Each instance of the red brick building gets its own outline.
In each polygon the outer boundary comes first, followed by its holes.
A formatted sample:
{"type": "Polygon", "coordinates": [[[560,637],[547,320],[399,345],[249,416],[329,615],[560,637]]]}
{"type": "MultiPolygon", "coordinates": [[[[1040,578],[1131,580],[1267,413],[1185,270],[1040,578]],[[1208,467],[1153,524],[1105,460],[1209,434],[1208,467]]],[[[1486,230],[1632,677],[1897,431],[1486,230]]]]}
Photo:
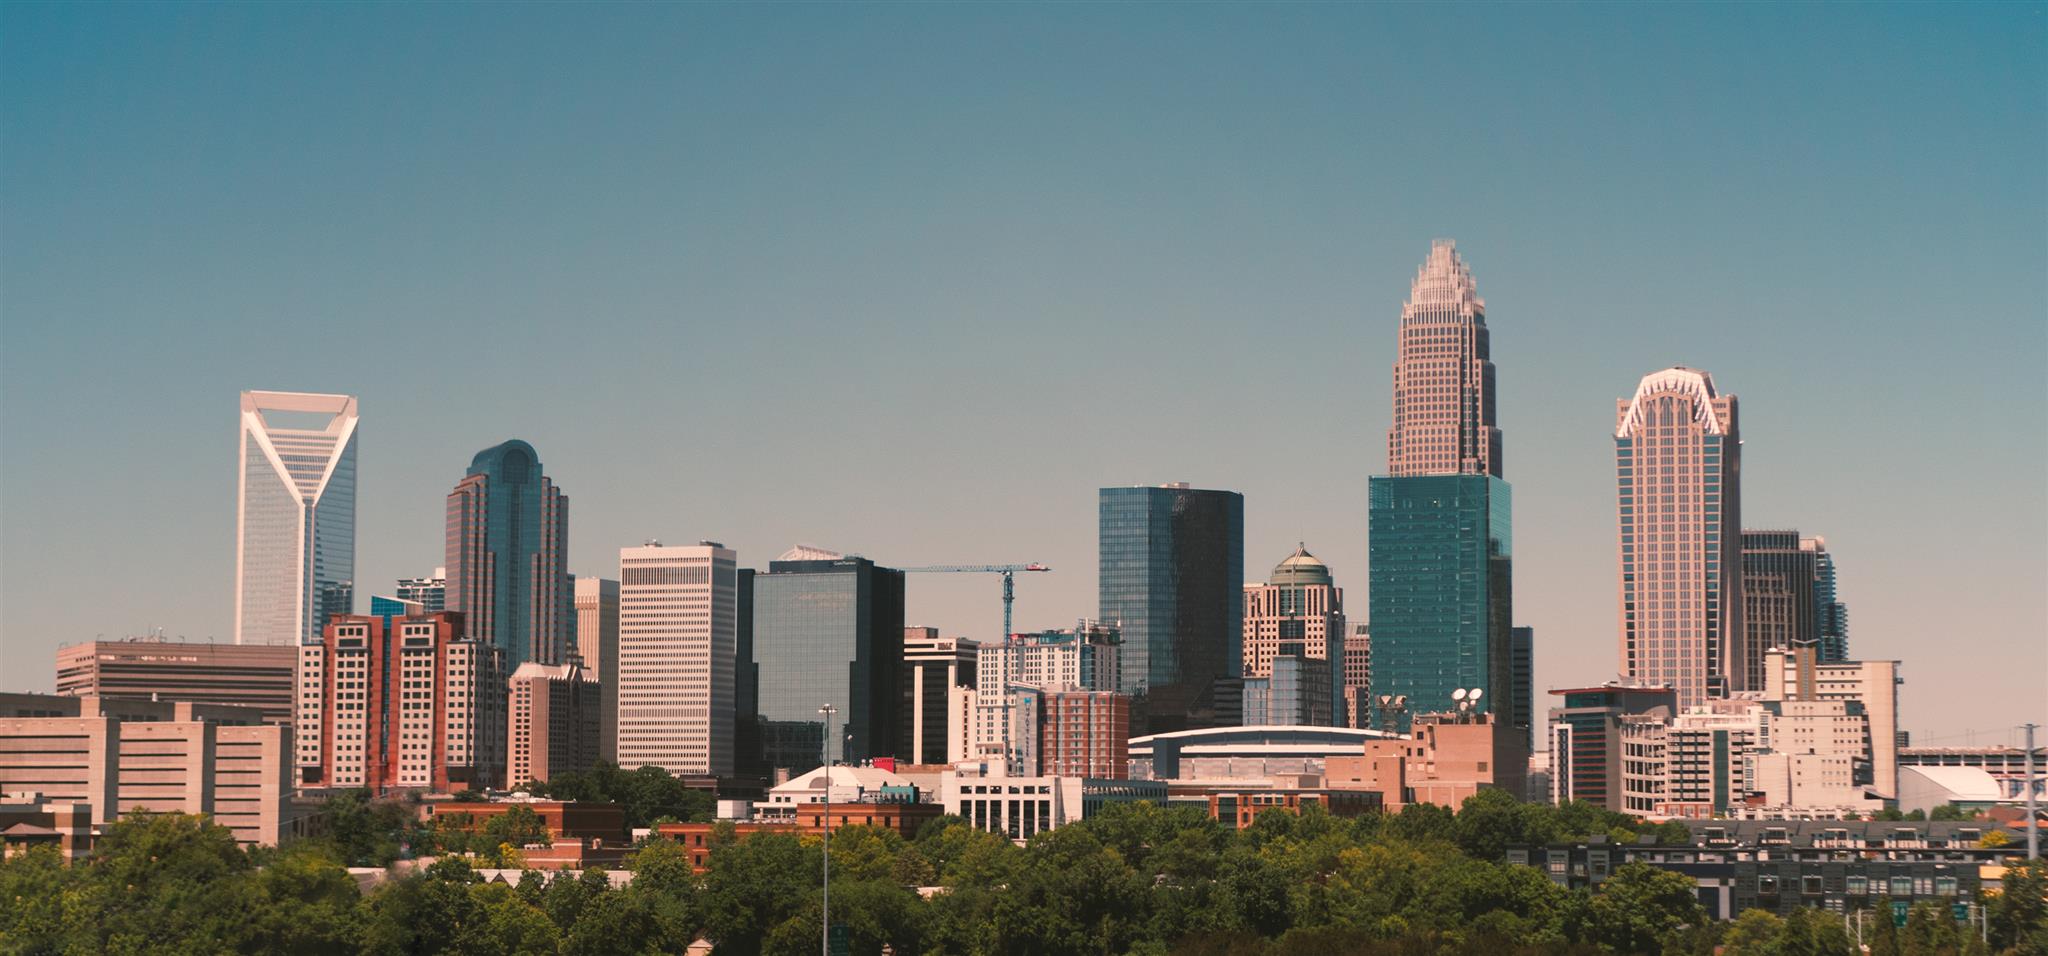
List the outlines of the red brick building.
{"type": "Polygon", "coordinates": [[[1045,775],[1117,779],[1128,778],[1130,722],[1130,697],[1119,693],[1103,691],[1066,690],[1044,692],[1039,729],[1040,772],[1045,775]]]}

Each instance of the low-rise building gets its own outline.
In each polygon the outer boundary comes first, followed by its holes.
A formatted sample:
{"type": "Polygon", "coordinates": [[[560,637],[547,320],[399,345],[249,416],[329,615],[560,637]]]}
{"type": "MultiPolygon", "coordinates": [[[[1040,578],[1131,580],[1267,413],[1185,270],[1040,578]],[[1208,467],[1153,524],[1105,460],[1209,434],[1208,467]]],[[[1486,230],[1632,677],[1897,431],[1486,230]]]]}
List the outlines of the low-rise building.
{"type": "Polygon", "coordinates": [[[1454,714],[1418,714],[1413,718],[1409,736],[1365,741],[1359,755],[1331,756],[1325,760],[1325,784],[1332,789],[1357,790],[1376,793],[1382,806],[1391,812],[1411,803],[1426,803],[1455,808],[1483,788],[1500,788],[1519,796],[1523,791],[1529,756],[1524,745],[1527,736],[1503,715],[1467,712],[1454,714]]]}
{"type": "Polygon", "coordinates": [[[1265,781],[1277,775],[1323,775],[1328,758],[1360,755],[1367,740],[1403,739],[1399,734],[1368,729],[1334,727],[1265,725],[1261,726],[1226,726],[1155,734],[1130,740],[1131,778],[1174,781],[1265,781]]]}
{"type": "Polygon", "coordinates": [[[292,728],[264,721],[262,710],[204,704],[36,694],[0,694],[0,792],[38,795],[38,803],[85,805],[96,826],[136,811],[206,814],[233,832],[239,843],[269,845],[298,832],[303,820],[293,808],[292,728]]]}
{"type": "Polygon", "coordinates": [[[39,792],[0,793],[0,857],[11,857],[34,847],[44,845],[55,846],[65,860],[79,859],[90,851],[93,839],[93,818],[90,803],[45,799],[39,792]]]}
{"type": "Polygon", "coordinates": [[[631,842],[624,807],[613,803],[537,799],[515,795],[505,799],[482,801],[426,800],[419,805],[419,817],[423,821],[465,830],[481,829],[491,819],[521,807],[534,812],[555,840],[592,840],[602,845],[623,846],[631,842]]]}
{"type": "Polygon", "coordinates": [[[1165,783],[1059,775],[1010,775],[999,761],[980,764],[964,764],[941,777],[939,802],[945,813],[960,817],[976,828],[997,833],[1016,841],[1028,840],[1032,835],[1093,816],[1103,807],[1115,803],[1148,801],[1163,804],[1169,795],[1165,783]]]}
{"type": "Polygon", "coordinates": [[[267,722],[283,724],[292,723],[297,652],[293,645],[243,645],[132,638],[120,641],[92,641],[60,647],[56,655],[56,693],[63,695],[187,702],[255,708],[267,722]]]}

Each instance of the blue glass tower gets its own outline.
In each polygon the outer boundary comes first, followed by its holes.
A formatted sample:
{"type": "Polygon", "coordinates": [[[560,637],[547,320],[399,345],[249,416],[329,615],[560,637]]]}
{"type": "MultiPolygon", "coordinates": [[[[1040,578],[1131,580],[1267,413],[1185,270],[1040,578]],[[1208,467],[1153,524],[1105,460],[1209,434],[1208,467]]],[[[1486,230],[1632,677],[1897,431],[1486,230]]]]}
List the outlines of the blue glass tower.
{"type": "MultiPolygon", "coordinates": [[[[1132,734],[1136,736],[1236,723],[1238,714],[1219,714],[1218,685],[1242,677],[1243,585],[1243,496],[1235,492],[1174,486],[1105,488],[1099,492],[1099,619],[1122,627],[1122,691],[1132,696],[1132,734]]],[[[1232,688],[1224,688],[1226,699],[1237,700],[1232,688]]]]}
{"type": "Polygon", "coordinates": [[[542,471],[540,460],[530,444],[514,439],[480,452],[447,499],[445,607],[462,612],[469,637],[492,644],[504,651],[508,669],[529,661],[559,664],[574,645],[574,590],[566,565],[568,500],[542,471]]]}
{"type": "Polygon", "coordinates": [[[1372,693],[1377,725],[1406,730],[1410,714],[1453,711],[1453,691],[1483,689],[1479,711],[1503,714],[1506,720],[1520,712],[1511,629],[1511,491],[1506,481],[1480,473],[1396,477],[1373,476],[1369,486],[1369,609],[1372,632],[1372,693]],[[1381,697],[1405,697],[1405,708],[1391,714],[1379,706],[1381,697]]]}
{"type": "Polygon", "coordinates": [[[734,700],[755,718],[736,721],[746,749],[735,758],[743,772],[762,773],[782,768],[797,776],[819,766],[826,725],[817,710],[827,702],[837,707],[831,753],[835,761],[857,761],[893,755],[903,668],[904,573],[862,558],[799,548],[770,563],[766,571],[741,574],[743,631],[735,675],[742,685],[734,700]]]}

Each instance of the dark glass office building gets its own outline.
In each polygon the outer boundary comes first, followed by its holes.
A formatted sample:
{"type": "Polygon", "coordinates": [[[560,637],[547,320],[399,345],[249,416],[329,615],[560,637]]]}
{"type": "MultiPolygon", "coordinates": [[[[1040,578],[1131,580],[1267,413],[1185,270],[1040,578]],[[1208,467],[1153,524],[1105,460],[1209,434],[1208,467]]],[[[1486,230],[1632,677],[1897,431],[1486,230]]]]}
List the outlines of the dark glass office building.
{"type": "Polygon", "coordinates": [[[1369,485],[1369,618],[1372,631],[1372,706],[1378,711],[1381,696],[1405,696],[1405,708],[1393,714],[1377,714],[1373,725],[1406,731],[1412,714],[1453,711],[1455,690],[1484,689],[1479,710],[1513,717],[1518,709],[1511,631],[1511,505],[1509,484],[1486,474],[1372,476],[1369,485]]]}
{"type": "Polygon", "coordinates": [[[740,658],[735,672],[742,685],[734,699],[757,718],[737,721],[737,731],[747,748],[735,760],[739,773],[771,776],[778,768],[796,776],[820,766],[826,726],[818,708],[827,703],[834,705],[832,759],[854,762],[893,755],[903,666],[904,574],[858,557],[817,557],[814,550],[802,549],[805,560],[774,560],[765,572],[742,572],[740,658]]]}
{"type": "Polygon", "coordinates": [[[1511,651],[1513,682],[1515,690],[1514,706],[1510,716],[1511,725],[1521,730],[1525,745],[1534,750],[1533,729],[1534,694],[1533,659],[1533,627],[1516,627],[1511,629],[1511,651]]]}
{"type": "Polygon", "coordinates": [[[524,441],[512,440],[476,453],[465,477],[447,497],[445,535],[446,609],[462,612],[469,638],[493,644],[505,652],[508,671],[527,661],[560,664],[574,644],[575,615],[572,579],[566,568],[568,500],[544,473],[534,448],[524,441]]]}
{"type": "Polygon", "coordinates": [[[1103,488],[1099,495],[1099,619],[1122,628],[1122,691],[1132,696],[1132,736],[1235,724],[1238,680],[1242,677],[1243,581],[1243,496],[1237,492],[1191,489],[1183,483],[1158,487],[1103,488]],[[1219,688],[1228,700],[1219,702],[1219,688]]]}

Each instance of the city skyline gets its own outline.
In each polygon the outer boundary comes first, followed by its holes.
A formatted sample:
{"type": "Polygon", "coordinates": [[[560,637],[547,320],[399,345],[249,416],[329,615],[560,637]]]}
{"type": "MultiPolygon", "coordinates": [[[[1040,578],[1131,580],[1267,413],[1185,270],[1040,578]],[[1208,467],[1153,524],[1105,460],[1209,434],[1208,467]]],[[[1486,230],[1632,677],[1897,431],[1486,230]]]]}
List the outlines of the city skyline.
{"type": "MultiPolygon", "coordinates": [[[[1514,434],[1516,622],[1536,628],[1536,693],[1613,677],[1613,461],[1605,410],[1648,368],[1706,367],[1745,404],[1744,524],[1826,535],[1857,623],[1851,658],[1903,660],[1901,723],[1920,742],[1992,741],[2039,713],[2044,615],[2043,273],[2043,95],[1990,84],[2041,53],[2039,35],[1981,7],[1949,20],[1910,10],[1749,11],[1775,28],[1745,31],[1703,11],[1646,11],[1619,27],[1588,11],[1332,11],[1246,30],[1242,11],[1193,10],[1148,75],[1117,66],[1150,24],[1130,11],[1075,11],[1094,37],[1019,9],[936,14],[899,48],[887,9],[854,45],[764,30],[775,16],[645,15],[708,33],[686,68],[635,42],[558,91],[519,78],[516,38],[555,34],[588,58],[587,35],[543,11],[512,11],[467,65],[535,112],[521,124],[494,107],[443,135],[433,129],[465,100],[427,50],[401,42],[366,92],[304,69],[389,38],[346,9],[319,25],[303,11],[135,10],[119,30],[92,9],[11,11],[0,70],[10,94],[0,398],[0,667],[11,690],[45,690],[56,645],[148,631],[233,641],[234,497],[224,409],[245,388],[349,394],[362,399],[355,600],[440,564],[441,497],[468,453],[512,434],[536,444],[578,504],[570,572],[613,577],[618,549],[648,538],[725,540],[756,569],[793,541],[821,541],[896,567],[950,561],[1043,561],[1057,570],[1018,583],[1018,631],[1093,614],[1095,488],[1180,481],[1244,494],[1244,553],[1256,568],[1304,540],[1365,608],[1365,482],[1383,467],[1393,319],[1419,254],[1446,235],[1483,270],[1495,347],[1512,358],[1498,394],[1499,427],[1514,434]],[[233,18],[317,45],[302,63],[191,38],[233,18]],[[1485,65],[1418,99],[1399,79],[1445,52],[1449,25],[1485,65]],[[802,68],[749,94],[761,73],[712,49],[748,37],[802,68]],[[1073,45],[1070,76],[1031,71],[989,37],[1008,29],[1029,52],[1073,45]],[[262,163],[181,145],[220,137],[240,123],[262,163]],[[1713,44],[1741,38],[1756,62],[1740,74],[1714,65],[1713,44]],[[693,77],[717,81],[715,97],[645,109],[693,77]],[[813,83],[855,55],[864,68],[815,107],[813,83]],[[1785,88],[1800,91],[1778,114],[1744,117],[1744,105],[1785,88]],[[1585,56],[1578,69],[1535,81],[1559,44],[1585,56]],[[980,96],[1010,108],[1010,131],[975,122],[980,96]],[[440,358],[458,347],[488,351],[490,375],[440,358]],[[399,145],[385,162],[337,139],[399,145]],[[1343,39],[1390,47],[1364,65],[1343,39]],[[565,316],[581,320],[568,340],[539,331],[565,316]],[[1980,143],[1967,160],[1925,143],[1980,143]],[[306,99],[332,128],[294,117],[306,99]],[[252,94],[234,76],[282,81],[252,94]]],[[[906,622],[987,640],[1000,617],[993,583],[974,576],[915,576],[906,622]]],[[[431,8],[403,15],[430,37],[475,21],[431,8]]]]}

